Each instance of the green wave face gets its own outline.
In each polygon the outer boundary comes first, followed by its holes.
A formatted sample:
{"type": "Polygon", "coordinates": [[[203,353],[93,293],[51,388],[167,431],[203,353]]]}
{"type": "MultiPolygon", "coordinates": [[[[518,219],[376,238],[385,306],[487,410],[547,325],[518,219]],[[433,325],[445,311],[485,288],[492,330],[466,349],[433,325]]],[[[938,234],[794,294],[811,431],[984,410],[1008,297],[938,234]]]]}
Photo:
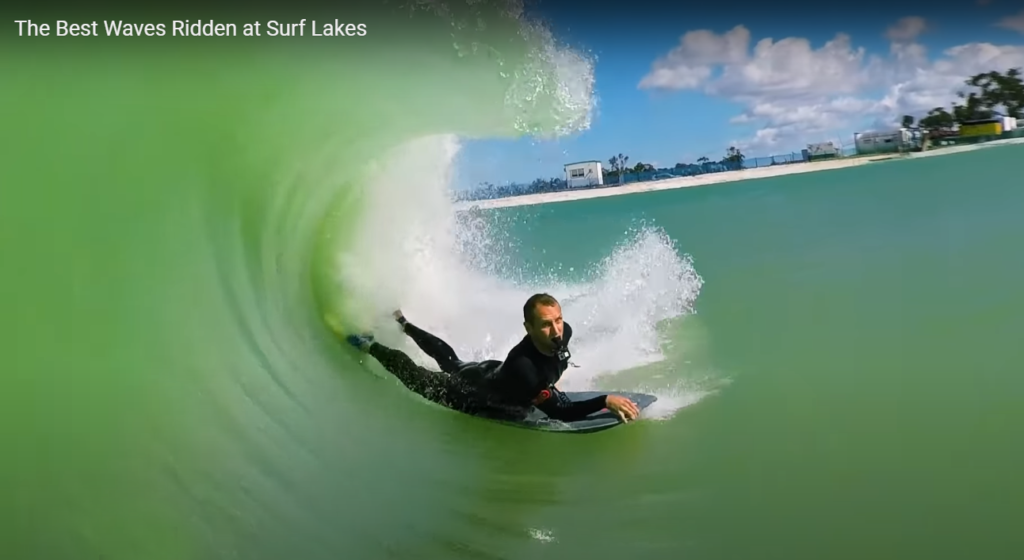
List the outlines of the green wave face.
{"type": "MultiPolygon", "coordinates": [[[[544,29],[521,18],[517,6],[479,2],[403,5],[368,2],[331,9],[245,10],[211,16],[218,20],[332,21],[341,16],[367,25],[365,37],[309,37],[267,37],[166,37],[29,38],[3,34],[0,90],[0,240],[4,262],[0,291],[3,301],[0,493],[4,502],[0,554],[3,558],[122,558],[126,559],[378,557],[384,548],[410,545],[438,523],[421,515],[439,497],[395,487],[397,476],[444,476],[465,456],[430,453],[425,434],[439,428],[407,421],[425,413],[405,395],[366,369],[323,328],[323,313],[335,313],[346,326],[368,323],[370,295],[345,290],[352,280],[336,257],[353,245],[367,246],[365,213],[382,204],[368,195],[387,155],[397,149],[447,154],[450,136],[483,137],[560,133],[588,126],[591,69],[585,58],[555,47],[544,29]],[[395,538],[391,528],[415,522],[420,529],[395,538]],[[379,434],[403,433],[401,445],[379,434]]],[[[115,18],[169,22],[187,10],[140,14],[77,8],[6,16],[43,21],[115,18]]],[[[411,169],[394,195],[418,190],[416,171],[411,169]]]]}

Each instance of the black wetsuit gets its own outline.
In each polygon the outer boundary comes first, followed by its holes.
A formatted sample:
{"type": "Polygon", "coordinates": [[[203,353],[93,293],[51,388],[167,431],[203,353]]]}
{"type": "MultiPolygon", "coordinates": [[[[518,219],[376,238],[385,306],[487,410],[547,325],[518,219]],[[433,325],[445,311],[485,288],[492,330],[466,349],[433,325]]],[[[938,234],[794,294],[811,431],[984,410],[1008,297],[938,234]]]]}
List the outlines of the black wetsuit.
{"type": "MultiPolygon", "coordinates": [[[[568,366],[568,358],[543,355],[526,335],[509,353],[505,361],[489,360],[478,362],[462,362],[451,347],[442,340],[406,321],[403,330],[421,349],[438,363],[442,371],[436,372],[417,365],[405,354],[375,342],[368,351],[408,388],[430,400],[451,408],[475,415],[506,420],[523,420],[535,406],[551,418],[564,421],[578,420],[605,408],[605,396],[574,402],[554,386],[568,366]]],[[[572,335],[572,328],[566,322],[563,334],[564,345],[568,345],[572,335]]]]}

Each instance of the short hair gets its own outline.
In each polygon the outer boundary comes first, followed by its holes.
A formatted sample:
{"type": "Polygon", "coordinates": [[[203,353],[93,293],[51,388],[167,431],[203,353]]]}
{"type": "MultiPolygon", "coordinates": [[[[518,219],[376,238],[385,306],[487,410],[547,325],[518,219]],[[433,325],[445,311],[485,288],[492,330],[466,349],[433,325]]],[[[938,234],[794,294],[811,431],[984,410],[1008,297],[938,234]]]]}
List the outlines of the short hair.
{"type": "Polygon", "coordinates": [[[532,325],[536,317],[536,308],[541,305],[546,306],[560,306],[559,302],[552,296],[546,293],[539,293],[531,296],[524,305],[523,312],[524,320],[528,323],[532,325]]]}

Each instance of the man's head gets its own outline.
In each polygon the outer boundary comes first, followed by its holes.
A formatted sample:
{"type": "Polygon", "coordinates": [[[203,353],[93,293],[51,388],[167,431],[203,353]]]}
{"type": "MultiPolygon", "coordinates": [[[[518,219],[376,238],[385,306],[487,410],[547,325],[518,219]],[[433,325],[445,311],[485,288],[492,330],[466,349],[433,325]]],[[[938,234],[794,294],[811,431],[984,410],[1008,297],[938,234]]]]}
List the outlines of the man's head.
{"type": "Polygon", "coordinates": [[[560,304],[555,298],[547,294],[535,294],[528,299],[523,308],[525,328],[534,345],[543,352],[553,354],[558,347],[552,340],[563,336],[563,321],[560,304]]]}

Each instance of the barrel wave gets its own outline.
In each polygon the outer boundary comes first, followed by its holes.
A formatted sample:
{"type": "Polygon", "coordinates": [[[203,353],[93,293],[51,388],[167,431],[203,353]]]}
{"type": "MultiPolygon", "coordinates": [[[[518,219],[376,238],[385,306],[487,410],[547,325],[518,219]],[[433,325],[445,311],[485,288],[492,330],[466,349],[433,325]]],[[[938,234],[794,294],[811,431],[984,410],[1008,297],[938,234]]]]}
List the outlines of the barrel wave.
{"type": "MultiPolygon", "coordinates": [[[[477,420],[425,403],[334,337],[323,319],[333,317],[350,329],[382,328],[382,339],[409,349],[396,330],[385,329],[389,310],[401,306],[410,317],[448,337],[466,358],[500,357],[521,334],[521,301],[534,290],[548,290],[565,300],[567,317],[580,326],[575,354],[583,365],[568,383],[582,389],[604,376],[660,360],[659,322],[689,313],[702,283],[692,264],[659,229],[638,224],[586,272],[522,265],[505,226],[515,215],[456,214],[450,207],[448,178],[460,138],[562,134],[587,128],[594,103],[588,57],[558,46],[542,25],[527,20],[515,4],[454,3],[345,6],[346,17],[367,25],[366,37],[93,38],[88,41],[5,39],[0,96],[3,129],[0,202],[3,306],[0,487],[4,499],[0,557],[27,559],[337,558],[530,556],[552,539],[534,519],[560,475],[530,478],[531,456],[561,449],[566,442],[477,420]]],[[[663,382],[667,413],[700,394],[663,382]]],[[[560,468],[580,468],[600,450],[579,447],[560,468]]],[[[318,8],[291,15],[333,21],[338,12],[318,8]]],[[[159,14],[147,21],[166,21],[185,16],[159,14]]]]}

